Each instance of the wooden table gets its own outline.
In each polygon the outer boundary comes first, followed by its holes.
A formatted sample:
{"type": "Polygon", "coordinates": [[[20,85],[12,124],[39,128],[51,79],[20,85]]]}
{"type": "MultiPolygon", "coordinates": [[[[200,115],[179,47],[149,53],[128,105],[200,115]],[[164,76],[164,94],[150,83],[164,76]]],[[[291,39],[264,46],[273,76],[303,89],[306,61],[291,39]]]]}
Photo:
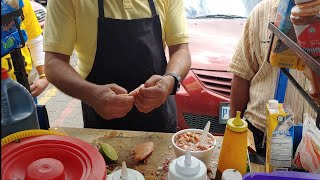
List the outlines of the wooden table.
{"type": "MultiPolygon", "coordinates": [[[[93,129],[75,128],[55,127],[50,129],[54,131],[60,132],[72,137],[78,138],[91,144],[95,145],[98,143],[107,143],[114,147],[118,154],[119,158],[115,165],[120,166],[122,161],[126,161],[128,167],[135,169],[143,173],[146,179],[154,180],[157,179],[161,180],[165,176],[166,172],[162,170],[158,170],[159,167],[162,167],[164,162],[168,159],[175,159],[174,151],[172,146],[171,139],[174,133],[160,133],[148,132],[134,131],[112,130],[93,129]],[[147,160],[146,164],[139,164],[133,161],[131,154],[133,147],[138,144],[142,143],[152,141],[155,146],[154,150],[150,157],[147,160]]],[[[215,136],[217,143],[214,149],[214,155],[212,161],[212,167],[209,168],[212,169],[212,173],[209,173],[210,177],[215,177],[216,168],[220,151],[222,141],[223,137],[219,136],[215,136]]],[[[252,172],[261,172],[261,167],[251,164],[252,172]]]]}

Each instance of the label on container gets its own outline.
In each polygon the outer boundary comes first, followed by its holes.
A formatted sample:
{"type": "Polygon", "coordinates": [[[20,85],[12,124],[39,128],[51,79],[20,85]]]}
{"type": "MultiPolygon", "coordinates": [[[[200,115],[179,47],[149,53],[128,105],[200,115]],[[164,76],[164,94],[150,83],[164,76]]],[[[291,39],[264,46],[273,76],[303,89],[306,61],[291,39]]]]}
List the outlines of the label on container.
{"type": "MultiPolygon", "coordinates": [[[[272,49],[270,59],[270,64],[273,66],[283,68],[290,68],[295,69],[297,66],[298,60],[298,56],[282,42],[279,38],[275,36],[274,41],[272,45],[272,49]]],[[[293,25],[290,19],[291,10],[295,5],[293,1],[291,0],[284,0],[282,1],[281,1],[277,10],[275,25],[281,31],[285,34],[291,39],[295,41],[296,39],[296,35],[294,30],[293,25]]]]}
{"type": "MultiPolygon", "coordinates": [[[[293,145],[292,138],[289,133],[287,136],[288,137],[279,137],[277,138],[276,136],[272,138],[271,143],[271,155],[270,162],[271,166],[276,167],[291,167],[292,153],[291,155],[293,145]]],[[[288,131],[284,131],[283,133],[288,133],[288,131]]],[[[273,133],[277,133],[279,132],[275,132],[273,133]]]]}
{"type": "Polygon", "coordinates": [[[316,23],[308,25],[295,25],[295,31],[296,33],[299,46],[303,49],[309,54],[313,57],[320,57],[320,22],[316,23]]]}
{"type": "Polygon", "coordinates": [[[276,168],[290,168],[291,166],[292,159],[293,139],[293,135],[290,130],[294,124],[293,117],[294,119],[293,112],[291,107],[284,104],[278,104],[278,113],[275,113],[267,104],[267,148],[266,153],[267,151],[266,168],[267,172],[272,172],[276,168]]]}

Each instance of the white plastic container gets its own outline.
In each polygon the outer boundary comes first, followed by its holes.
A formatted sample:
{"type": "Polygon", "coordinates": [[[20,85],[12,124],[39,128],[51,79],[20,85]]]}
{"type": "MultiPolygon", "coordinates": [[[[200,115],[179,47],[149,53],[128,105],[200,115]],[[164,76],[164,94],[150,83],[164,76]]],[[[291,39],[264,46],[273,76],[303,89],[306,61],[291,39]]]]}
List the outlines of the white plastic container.
{"type": "Polygon", "coordinates": [[[207,178],[207,169],[204,163],[195,157],[191,156],[190,149],[188,148],[186,152],[186,155],[182,156],[179,157],[171,162],[169,166],[168,179],[169,180],[206,180],[207,178]]]}
{"type": "Polygon", "coordinates": [[[228,169],[223,172],[221,180],[242,180],[242,176],[240,172],[234,169],[228,169]]]}
{"type": "MultiPolygon", "coordinates": [[[[208,133],[209,139],[210,137],[213,141],[213,143],[212,147],[204,151],[191,151],[191,155],[197,158],[203,162],[206,166],[208,168],[209,168],[211,164],[211,160],[213,157],[213,151],[216,144],[216,140],[214,136],[212,134],[208,133]]],[[[190,132],[198,133],[202,134],[203,130],[199,129],[184,129],[174,134],[172,138],[172,143],[173,145],[176,158],[177,158],[186,154],[186,150],[183,149],[179,147],[175,144],[175,141],[177,137],[177,135],[179,135],[183,133],[190,132]]]]}
{"type": "Polygon", "coordinates": [[[121,169],[116,171],[112,173],[107,176],[107,179],[114,180],[145,180],[144,176],[138,171],[131,169],[126,167],[126,163],[124,162],[122,162],[122,167],[121,169]]]}

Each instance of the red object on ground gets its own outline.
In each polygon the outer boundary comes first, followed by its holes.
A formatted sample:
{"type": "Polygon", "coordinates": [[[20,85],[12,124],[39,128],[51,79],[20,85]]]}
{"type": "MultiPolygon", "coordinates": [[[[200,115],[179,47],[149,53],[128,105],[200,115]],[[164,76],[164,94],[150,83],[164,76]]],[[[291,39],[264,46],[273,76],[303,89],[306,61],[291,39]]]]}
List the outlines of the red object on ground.
{"type": "Polygon", "coordinates": [[[1,179],[19,179],[34,180],[38,179],[67,180],[75,180],[86,179],[99,180],[106,179],[106,165],[102,156],[96,148],[85,142],[79,139],[66,136],[47,135],[24,138],[19,142],[13,142],[2,147],[1,160],[1,179]]]}

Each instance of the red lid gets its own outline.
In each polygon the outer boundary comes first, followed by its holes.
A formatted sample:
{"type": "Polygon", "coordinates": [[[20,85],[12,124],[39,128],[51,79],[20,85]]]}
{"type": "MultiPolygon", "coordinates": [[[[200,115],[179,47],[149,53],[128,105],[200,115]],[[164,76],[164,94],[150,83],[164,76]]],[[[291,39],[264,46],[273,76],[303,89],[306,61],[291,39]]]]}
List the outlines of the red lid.
{"type": "Polygon", "coordinates": [[[9,77],[7,70],[3,68],[1,68],[1,80],[6,79],[9,77]]]}
{"type": "Polygon", "coordinates": [[[85,142],[79,139],[66,136],[47,135],[25,138],[24,138],[18,143],[14,142],[2,147],[1,160],[1,173],[2,179],[19,179],[34,180],[38,179],[67,180],[78,180],[83,179],[102,180],[106,179],[106,165],[102,156],[96,148],[85,142]]]}

